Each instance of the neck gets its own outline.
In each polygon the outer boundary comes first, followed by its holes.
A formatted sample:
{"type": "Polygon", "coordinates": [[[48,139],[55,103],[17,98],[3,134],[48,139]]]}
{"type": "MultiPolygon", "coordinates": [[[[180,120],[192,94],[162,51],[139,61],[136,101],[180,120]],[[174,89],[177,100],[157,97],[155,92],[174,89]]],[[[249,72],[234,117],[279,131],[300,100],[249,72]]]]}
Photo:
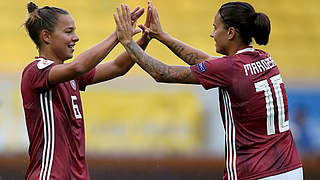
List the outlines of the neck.
{"type": "Polygon", "coordinates": [[[49,60],[53,61],[57,64],[62,64],[65,62],[59,58],[53,53],[49,52],[51,51],[45,50],[39,50],[39,56],[49,60]]]}
{"type": "Polygon", "coordinates": [[[249,45],[243,44],[237,44],[239,45],[232,46],[229,50],[227,54],[227,56],[232,56],[238,51],[245,48],[249,47],[249,45]]]}

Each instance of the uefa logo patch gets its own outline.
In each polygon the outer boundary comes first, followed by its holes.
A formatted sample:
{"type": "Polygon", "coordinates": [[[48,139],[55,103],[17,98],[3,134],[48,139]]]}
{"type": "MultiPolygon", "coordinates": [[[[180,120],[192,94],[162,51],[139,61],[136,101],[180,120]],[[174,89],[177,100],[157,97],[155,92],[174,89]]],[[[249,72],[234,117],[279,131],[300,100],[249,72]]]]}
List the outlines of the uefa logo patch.
{"type": "Polygon", "coordinates": [[[76,90],[76,84],[74,80],[71,80],[70,83],[71,87],[75,90],[76,90]]]}
{"type": "Polygon", "coordinates": [[[206,71],[206,67],[204,63],[205,62],[200,62],[202,63],[197,64],[197,66],[200,72],[202,73],[206,71]]]}
{"type": "Polygon", "coordinates": [[[37,64],[38,69],[43,69],[47,67],[53,63],[55,62],[48,60],[40,60],[37,64]]]}

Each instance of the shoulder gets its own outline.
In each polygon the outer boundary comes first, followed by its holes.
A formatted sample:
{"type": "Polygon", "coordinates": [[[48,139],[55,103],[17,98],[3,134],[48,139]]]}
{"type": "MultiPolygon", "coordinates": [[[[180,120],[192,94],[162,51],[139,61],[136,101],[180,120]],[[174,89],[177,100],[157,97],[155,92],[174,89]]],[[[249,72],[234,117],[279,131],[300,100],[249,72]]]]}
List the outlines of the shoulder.
{"type": "Polygon", "coordinates": [[[235,60],[238,57],[230,56],[225,56],[221,57],[214,58],[207,60],[205,64],[208,66],[213,66],[222,68],[226,68],[228,66],[232,65],[235,60]]]}
{"type": "Polygon", "coordinates": [[[31,74],[35,71],[35,67],[37,66],[37,62],[35,61],[34,61],[30,63],[24,68],[22,75],[25,76],[31,74]]]}
{"type": "Polygon", "coordinates": [[[228,71],[232,69],[231,67],[233,63],[233,59],[230,57],[225,56],[223,57],[217,57],[210,59],[209,59],[198,64],[194,66],[193,65],[193,69],[195,69],[202,73],[207,72],[207,73],[211,73],[215,74],[216,73],[228,71]]]}
{"type": "Polygon", "coordinates": [[[264,57],[268,57],[271,55],[269,53],[263,50],[257,49],[255,49],[255,52],[259,54],[259,55],[264,57]]]}
{"type": "Polygon", "coordinates": [[[55,63],[53,61],[47,60],[41,60],[37,59],[27,65],[24,69],[22,73],[22,80],[30,83],[31,82],[35,80],[39,80],[43,78],[48,75],[48,73],[55,63]]]}
{"type": "Polygon", "coordinates": [[[233,56],[232,56],[234,60],[238,62],[239,61],[244,63],[257,61],[258,60],[269,58],[271,56],[268,53],[262,50],[258,49],[254,49],[253,51],[241,52],[243,53],[236,54],[233,56]]]}
{"type": "Polygon", "coordinates": [[[33,62],[29,63],[24,69],[24,71],[29,70],[27,69],[31,69],[33,68],[41,70],[46,68],[50,66],[50,65],[54,65],[55,64],[54,61],[48,60],[41,58],[36,58],[33,62]]]}
{"type": "Polygon", "coordinates": [[[227,62],[231,60],[231,61],[236,57],[232,56],[223,56],[221,57],[214,57],[206,60],[206,62],[212,63],[223,62],[227,62]]]}
{"type": "Polygon", "coordinates": [[[41,71],[51,66],[55,65],[54,61],[48,60],[41,58],[37,59],[36,59],[27,66],[26,67],[24,70],[25,71],[30,70],[37,71],[41,71]]]}

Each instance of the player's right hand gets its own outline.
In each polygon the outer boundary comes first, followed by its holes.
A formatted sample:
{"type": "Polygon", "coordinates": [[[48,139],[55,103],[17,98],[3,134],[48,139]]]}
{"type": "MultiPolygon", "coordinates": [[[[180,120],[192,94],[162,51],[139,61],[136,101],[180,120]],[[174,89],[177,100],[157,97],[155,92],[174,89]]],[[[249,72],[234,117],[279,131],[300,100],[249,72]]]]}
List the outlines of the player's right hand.
{"type": "Polygon", "coordinates": [[[132,40],[132,36],[141,30],[135,29],[136,22],[132,22],[132,19],[130,14],[128,5],[124,4],[121,4],[121,11],[119,6],[118,8],[117,6],[117,14],[114,14],[114,19],[116,23],[116,33],[119,41],[125,46],[132,40]]]}

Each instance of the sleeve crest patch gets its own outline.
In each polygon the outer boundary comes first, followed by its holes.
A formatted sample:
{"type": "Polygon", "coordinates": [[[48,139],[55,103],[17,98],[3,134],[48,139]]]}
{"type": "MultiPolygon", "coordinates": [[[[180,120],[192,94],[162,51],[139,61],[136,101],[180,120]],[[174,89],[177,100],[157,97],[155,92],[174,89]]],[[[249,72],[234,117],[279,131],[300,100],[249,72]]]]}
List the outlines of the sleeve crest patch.
{"type": "Polygon", "coordinates": [[[197,67],[201,73],[204,73],[206,71],[206,67],[204,63],[205,62],[200,62],[202,63],[197,64],[197,67]]]}

